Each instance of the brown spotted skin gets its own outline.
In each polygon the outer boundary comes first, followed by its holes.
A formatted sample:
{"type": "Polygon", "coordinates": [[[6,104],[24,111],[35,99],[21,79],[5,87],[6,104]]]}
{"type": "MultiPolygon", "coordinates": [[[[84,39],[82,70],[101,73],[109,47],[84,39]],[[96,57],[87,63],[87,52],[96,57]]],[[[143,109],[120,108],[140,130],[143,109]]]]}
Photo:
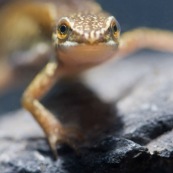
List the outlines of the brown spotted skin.
{"type": "MultiPolygon", "coordinates": [[[[117,26],[119,31],[117,32],[121,32],[120,31],[119,25],[117,21],[114,17],[109,15],[105,13],[99,13],[97,14],[86,12],[83,13],[80,13],[74,14],[68,17],[64,17],[59,20],[61,21],[58,21],[57,26],[61,24],[62,23],[66,23],[70,29],[68,39],[62,40],[58,40],[59,42],[57,43],[62,43],[68,40],[68,41],[83,44],[102,43],[100,42],[105,43],[111,40],[116,42],[117,43],[118,42],[118,38],[112,37],[113,36],[111,30],[111,23],[114,22],[117,26]]],[[[55,33],[56,35],[56,30],[55,33]]]]}
{"type": "Polygon", "coordinates": [[[73,33],[69,39],[69,41],[75,41],[79,43],[103,42],[105,42],[111,39],[111,35],[109,30],[108,30],[110,26],[110,23],[108,23],[108,19],[110,16],[109,14],[103,13],[93,14],[95,13],[84,12],[86,13],[78,13],[73,15],[68,18],[70,24],[71,22],[72,26],[72,31],[73,33]]]}
{"type": "Polygon", "coordinates": [[[86,32],[90,33],[92,31],[100,31],[100,28],[104,28],[108,27],[106,25],[106,21],[109,16],[108,14],[104,13],[100,13],[96,14],[89,12],[83,12],[85,13],[80,13],[74,14],[70,16],[69,15],[69,20],[74,22],[73,29],[75,31],[80,33],[81,31],[81,33],[86,32]]]}

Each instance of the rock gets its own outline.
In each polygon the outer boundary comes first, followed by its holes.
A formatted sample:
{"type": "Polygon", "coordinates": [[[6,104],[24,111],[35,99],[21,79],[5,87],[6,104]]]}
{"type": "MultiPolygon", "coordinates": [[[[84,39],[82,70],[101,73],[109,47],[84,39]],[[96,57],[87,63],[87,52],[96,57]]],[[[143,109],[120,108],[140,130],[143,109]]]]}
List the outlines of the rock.
{"type": "MultiPolygon", "coordinates": [[[[56,85],[50,94],[41,101],[54,113],[55,113],[66,126],[76,124],[86,136],[86,141],[78,146],[78,152],[63,144],[57,148],[59,156],[58,160],[54,161],[48,145],[46,141],[43,133],[37,124],[27,112],[21,109],[13,110],[8,113],[2,111],[0,119],[0,173],[21,173],[25,172],[30,173],[63,173],[67,172],[82,173],[92,172],[99,173],[117,172],[124,173],[140,172],[155,173],[173,173],[173,109],[172,105],[173,97],[173,77],[172,64],[173,62],[172,55],[151,53],[140,53],[116,63],[109,63],[98,68],[92,70],[83,75],[82,84],[80,80],[63,81],[58,85],[56,85]]],[[[10,94],[5,98],[10,101],[10,94]]],[[[1,103],[4,100],[0,99],[1,103]]],[[[15,104],[18,104],[16,100],[15,104]]]]}

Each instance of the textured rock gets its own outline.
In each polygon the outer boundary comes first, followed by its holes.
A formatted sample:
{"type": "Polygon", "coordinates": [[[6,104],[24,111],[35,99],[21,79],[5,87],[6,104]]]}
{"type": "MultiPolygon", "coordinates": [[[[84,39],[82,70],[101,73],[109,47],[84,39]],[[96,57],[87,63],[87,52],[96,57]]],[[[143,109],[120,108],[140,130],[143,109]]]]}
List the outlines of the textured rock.
{"type": "MultiPolygon", "coordinates": [[[[83,76],[83,82],[85,86],[77,80],[67,81],[62,81],[60,85],[55,86],[53,90],[42,102],[57,115],[64,124],[69,125],[73,124],[77,125],[86,136],[86,142],[80,144],[77,152],[72,149],[68,146],[64,145],[58,147],[59,159],[54,161],[43,133],[37,124],[27,112],[21,109],[7,113],[1,113],[0,122],[0,173],[60,173],[71,172],[78,173],[93,172],[98,173],[117,172],[124,173],[128,172],[173,173],[173,109],[172,105],[173,97],[173,77],[172,64],[173,62],[172,55],[146,53],[136,55],[115,63],[111,63],[92,70],[83,76]]],[[[13,104],[17,106],[19,102],[8,101],[8,105],[13,104]]],[[[6,100],[15,97],[12,95],[6,95],[6,100]]],[[[16,91],[18,96],[21,91],[16,91]]],[[[3,102],[2,97],[0,101],[3,102]]]]}

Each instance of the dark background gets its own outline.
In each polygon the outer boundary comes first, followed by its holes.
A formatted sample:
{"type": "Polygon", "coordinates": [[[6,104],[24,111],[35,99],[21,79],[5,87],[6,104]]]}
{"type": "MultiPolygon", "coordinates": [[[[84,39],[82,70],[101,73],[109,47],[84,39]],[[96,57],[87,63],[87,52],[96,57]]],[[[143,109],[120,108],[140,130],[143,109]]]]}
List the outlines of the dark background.
{"type": "Polygon", "coordinates": [[[112,15],[116,16],[116,17],[119,22],[121,26],[122,31],[126,31],[133,28],[141,26],[145,26],[155,28],[169,29],[173,30],[173,0],[96,0],[100,3],[101,3],[103,8],[107,11],[109,11],[112,15]]]}

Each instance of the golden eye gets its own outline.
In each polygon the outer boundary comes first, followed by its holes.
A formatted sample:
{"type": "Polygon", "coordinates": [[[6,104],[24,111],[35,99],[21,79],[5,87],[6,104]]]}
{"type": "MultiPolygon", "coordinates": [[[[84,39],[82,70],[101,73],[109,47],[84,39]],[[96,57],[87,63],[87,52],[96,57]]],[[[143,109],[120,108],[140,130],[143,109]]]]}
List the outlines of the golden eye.
{"type": "Polygon", "coordinates": [[[60,24],[57,29],[58,32],[57,35],[59,39],[66,39],[69,33],[69,26],[68,25],[63,23],[64,24],[60,24]]]}
{"type": "Polygon", "coordinates": [[[120,34],[120,28],[118,23],[113,22],[111,26],[113,36],[116,38],[118,38],[120,34]]]}

